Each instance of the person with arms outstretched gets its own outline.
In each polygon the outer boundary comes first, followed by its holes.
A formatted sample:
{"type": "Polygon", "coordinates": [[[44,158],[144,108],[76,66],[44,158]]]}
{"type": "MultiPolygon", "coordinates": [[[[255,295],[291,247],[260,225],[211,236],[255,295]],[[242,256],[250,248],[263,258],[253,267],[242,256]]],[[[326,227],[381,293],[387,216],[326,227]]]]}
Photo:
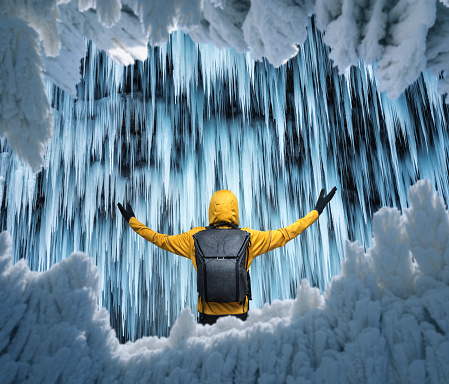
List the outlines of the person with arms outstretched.
{"type": "Polygon", "coordinates": [[[314,209],[305,216],[286,227],[275,230],[261,231],[245,228],[238,229],[239,221],[238,201],[236,197],[230,190],[220,190],[214,193],[211,199],[209,207],[209,227],[196,227],[184,233],[172,236],[158,233],[138,221],[129,203],[125,208],[118,202],[119,210],[132,229],[145,239],[162,249],[190,259],[197,271],[198,305],[198,322],[202,324],[214,324],[218,318],[231,315],[246,321],[251,295],[251,289],[249,277],[249,269],[254,258],[258,256],[283,246],[302,232],[316,221],[326,206],[338,190],[334,187],[327,196],[323,188],[314,209]]]}

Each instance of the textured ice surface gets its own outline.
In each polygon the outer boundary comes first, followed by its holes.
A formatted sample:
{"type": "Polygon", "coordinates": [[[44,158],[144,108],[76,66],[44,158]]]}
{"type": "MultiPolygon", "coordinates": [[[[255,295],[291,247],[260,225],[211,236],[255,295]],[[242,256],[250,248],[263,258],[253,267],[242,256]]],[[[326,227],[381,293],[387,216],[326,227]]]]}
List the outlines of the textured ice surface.
{"type": "Polygon", "coordinates": [[[97,310],[98,281],[97,269],[86,255],[74,254],[45,272],[31,272],[23,260],[12,265],[10,234],[3,232],[0,236],[0,362],[3,383],[31,382],[118,382],[122,383],[173,382],[300,382],[373,383],[382,382],[443,383],[449,374],[449,213],[441,197],[434,193],[429,181],[421,181],[409,189],[410,206],[402,214],[395,208],[382,208],[374,217],[374,246],[365,252],[357,243],[346,243],[342,275],[334,277],[323,295],[303,279],[294,300],[276,301],[259,309],[250,310],[246,323],[234,318],[220,319],[214,327],[197,325],[189,309],[182,311],[172,328],[168,338],[145,337],[133,343],[120,344],[110,326],[106,309],[97,310]]]}

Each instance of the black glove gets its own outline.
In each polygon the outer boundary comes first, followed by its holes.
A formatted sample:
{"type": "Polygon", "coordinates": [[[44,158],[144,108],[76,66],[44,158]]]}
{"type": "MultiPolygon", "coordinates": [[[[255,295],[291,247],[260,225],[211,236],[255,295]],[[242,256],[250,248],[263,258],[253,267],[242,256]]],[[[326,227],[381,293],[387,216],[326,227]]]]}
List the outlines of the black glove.
{"type": "Polygon", "coordinates": [[[326,197],[324,194],[325,194],[325,189],[322,189],[320,195],[316,204],[315,211],[316,209],[320,215],[324,209],[329,202],[333,197],[334,196],[337,189],[335,186],[329,193],[326,197]]]}
{"type": "Polygon", "coordinates": [[[118,207],[125,220],[129,223],[129,220],[133,217],[135,217],[135,215],[130,204],[128,202],[126,210],[120,203],[117,203],[118,207]]]}

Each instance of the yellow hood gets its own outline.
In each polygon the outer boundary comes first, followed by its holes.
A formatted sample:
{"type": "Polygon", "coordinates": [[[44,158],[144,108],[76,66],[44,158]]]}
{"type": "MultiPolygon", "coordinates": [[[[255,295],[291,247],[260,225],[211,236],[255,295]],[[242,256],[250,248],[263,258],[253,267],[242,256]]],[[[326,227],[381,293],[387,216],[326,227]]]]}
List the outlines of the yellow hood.
{"type": "Polygon", "coordinates": [[[219,190],[213,194],[210,202],[209,211],[209,225],[212,225],[225,222],[233,224],[237,226],[239,225],[239,219],[238,202],[236,197],[232,191],[226,190],[219,190]]]}

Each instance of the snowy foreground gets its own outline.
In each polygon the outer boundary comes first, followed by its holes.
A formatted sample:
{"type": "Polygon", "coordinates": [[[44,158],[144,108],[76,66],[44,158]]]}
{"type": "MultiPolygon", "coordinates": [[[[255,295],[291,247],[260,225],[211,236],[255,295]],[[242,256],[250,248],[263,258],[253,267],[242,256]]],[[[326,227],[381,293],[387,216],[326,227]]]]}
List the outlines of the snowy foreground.
{"type": "Polygon", "coordinates": [[[334,278],[323,295],[304,280],[298,290],[297,299],[277,302],[251,311],[247,323],[230,317],[222,320],[212,327],[197,325],[190,310],[186,309],[180,315],[167,338],[146,337],[134,343],[120,345],[109,323],[108,312],[97,309],[98,279],[95,267],[86,255],[74,254],[43,273],[31,272],[23,260],[12,266],[10,234],[3,232],[0,237],[0,375],[2,383],[29,382],[125,383],[170,382],[297,382],[297,378],[304,382],[399,383],[444,383],[449,379],[449,214],[442,199],[432,191],[430,181],[420,181],[410,189],[410,207],[401,214],[397,209],[383,208],[374,217],[374,246],[365,253],[358,245],[347,243],[342,275],[334,278]]]}

